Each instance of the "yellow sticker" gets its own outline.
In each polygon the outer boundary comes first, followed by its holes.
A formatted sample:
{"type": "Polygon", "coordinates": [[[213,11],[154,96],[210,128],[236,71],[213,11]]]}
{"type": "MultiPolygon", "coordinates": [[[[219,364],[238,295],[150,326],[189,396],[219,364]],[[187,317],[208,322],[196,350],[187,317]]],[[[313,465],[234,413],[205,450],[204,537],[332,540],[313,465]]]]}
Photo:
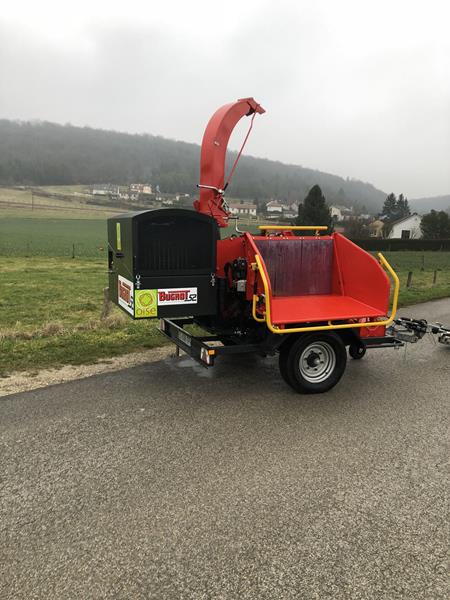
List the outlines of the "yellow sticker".
{"type": "Polygon", "coordinates": [[[117,251],[121,251],[122,250],[121,239],[121,226],[119,222],[117,222],[116,225],[116,247],[117,251]]]}
{"type": "Polygon", "coordinates": [[[145,289],[143,290],[135,290],[134,295],[134,304],[135,318],[148,318],[157,317],[157,289],[145,289]]]}

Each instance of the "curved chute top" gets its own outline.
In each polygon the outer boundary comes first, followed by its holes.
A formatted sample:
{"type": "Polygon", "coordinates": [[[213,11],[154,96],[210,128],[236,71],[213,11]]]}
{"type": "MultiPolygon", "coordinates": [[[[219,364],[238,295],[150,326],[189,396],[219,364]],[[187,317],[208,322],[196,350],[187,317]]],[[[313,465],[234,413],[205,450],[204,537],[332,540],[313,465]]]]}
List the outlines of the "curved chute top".
{"type": "MultiPolygon", "coordinates": [[[[206,128],[202,141],[200,165],[200,190],[199,199],[193,203],[197,211],[212,216],[217,222],[220,227],[226,227],[228,223],[229,212],[223,198],[224,191],[229,183],[225,184],[225,162],[228,143],[230,136],[236,125],[242,117],[253,115],[252,120],[256,114],[262,114],[266,111],[252,98],[244,98],[232,103],[227,104],[218,109],[211,118],[206,128]]],[[[252,122],[250,128],[231,171],[228,182],[230,180],[252,127],[252,122]]]]}

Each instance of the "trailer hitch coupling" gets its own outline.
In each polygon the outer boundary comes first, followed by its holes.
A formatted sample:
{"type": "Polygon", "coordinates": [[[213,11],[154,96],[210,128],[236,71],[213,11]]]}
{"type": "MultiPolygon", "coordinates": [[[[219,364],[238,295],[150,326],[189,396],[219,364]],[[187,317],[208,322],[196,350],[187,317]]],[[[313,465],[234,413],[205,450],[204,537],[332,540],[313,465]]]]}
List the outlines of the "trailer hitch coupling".
{"type": "Polygon", "coordinates": [[[387,333],[393,337],[404,342],[414,343],[421,339],[428,333],[438,335],[438,342],[445,344],[450,345],[450,328],[445,327],[440,323],[430,324],[424,319],[415,319],[407,317],[402,317],[395,319],[394,323],[388,328],[387,333]]]}

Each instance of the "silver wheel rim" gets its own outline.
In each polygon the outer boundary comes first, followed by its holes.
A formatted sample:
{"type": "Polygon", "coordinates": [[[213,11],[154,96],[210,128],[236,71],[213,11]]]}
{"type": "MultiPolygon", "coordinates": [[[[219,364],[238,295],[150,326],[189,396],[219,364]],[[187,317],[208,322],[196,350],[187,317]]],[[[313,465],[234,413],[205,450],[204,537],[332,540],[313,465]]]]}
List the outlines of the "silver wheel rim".
{"type": "Polygon", "coordinates": [[[320,383],[326,380],[334,370],[336,365],[336,355],[334,350],[331,345],[326,342],[321,341],[309,344],[302,352],[299,361],[299,368],[301,376],[307,381],[311,383],[320,383]]]}

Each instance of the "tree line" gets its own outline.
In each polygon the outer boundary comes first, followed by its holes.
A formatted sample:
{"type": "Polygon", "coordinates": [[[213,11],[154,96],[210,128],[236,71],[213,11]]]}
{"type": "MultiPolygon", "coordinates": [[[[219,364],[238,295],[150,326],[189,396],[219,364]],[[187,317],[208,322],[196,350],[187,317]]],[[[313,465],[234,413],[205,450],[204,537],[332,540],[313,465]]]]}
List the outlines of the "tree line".
{"type": "MultiPolygon", "coordinates": [[[[295,221],[295,225],[326,225],[330,229],[334,228],[330,210],[325,197],[319,185],[314,185],[309,191],[303,202],[299,204],[297,217],[295,221]]],[[[450,216],[447,212],[431,210],[428,214],[423,216],[421,222],[421,229],[423,238],[433,240],[450,239],[450,216]]],[[[397,197],[391,192],[386,198],[381,213],[377,216],[384,221],[384,233],[386,238],[392,228],[393,223],[411,214],[407,198],[402,193],[397,197]]],[[[370,233],[367,221],[355,218],[351,218],[344,222],[345,232],[350,238],[359,239],[369,237],[370,233]]]]}
{"type": "MultiPolygon", "coordinates": [[[[0,185],[62,185],[108,183],[123,184],[138,182],[147,182],[167,193],[189,193],[192,197],[198,190],[200,146],[145,134],[134,135],[112,131],[43,122],[23,122],[0,120],[0,185]]],[[[375,213],[381,207],[385,194],[370,184],[321,172],[316,170],[243,155],[229,190],[231,197],[250,200],[260,205],[271,199],[276,199],[288,204],[301,202],[312,186],[318,183],[330,203],[348,206],[362,205],[375,213]]],[[[227,170],[235,159],[236,153],[229,152],[227,170]]]]}

